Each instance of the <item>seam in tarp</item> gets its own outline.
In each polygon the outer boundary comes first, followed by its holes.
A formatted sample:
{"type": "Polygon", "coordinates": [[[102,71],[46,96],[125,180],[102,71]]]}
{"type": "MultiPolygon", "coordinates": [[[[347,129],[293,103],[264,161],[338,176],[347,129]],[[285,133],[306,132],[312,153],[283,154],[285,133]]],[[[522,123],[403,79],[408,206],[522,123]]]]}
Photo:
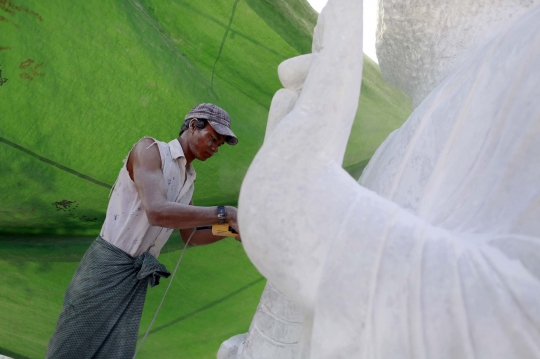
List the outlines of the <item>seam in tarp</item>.
{"type": "MultiPolygon", "coordinates": [[[[262,277],[253,281],[234,291],[194,311],[186,314],[180,317],[162,325],[154,329],[150,330],[149,334],[153,334],[164,329],[195,315],[200,313],[213,307],[225,301],[247,289],[266,279],[266,278],[262,277]]],[[[144,335],[139,335],[139,340],[144,335]]]]}
{"type": "Polygon", "coordinates": [[[237,5],[238,4],[240,0],[235,0],[227,28],[223,37],[217,57],[213,66],[212,72],[211,83],[213,87],[213,85],[214,75],[216,66],[219,59],[221,55],[223,49],[234,18],[235,13],[237,5]]]}
{"type": "Polygon", "coordinates": [[[81,173],[72,169],[62,165],[47,158],[41,156],[25,148],[2,137],[0,137],[0,142],[2,142],[35,158],[43,162],[56,167],[59,169],[79,177],[93,183],[106,188],[110,189],[112,186],[88,176],[81,173]]]}

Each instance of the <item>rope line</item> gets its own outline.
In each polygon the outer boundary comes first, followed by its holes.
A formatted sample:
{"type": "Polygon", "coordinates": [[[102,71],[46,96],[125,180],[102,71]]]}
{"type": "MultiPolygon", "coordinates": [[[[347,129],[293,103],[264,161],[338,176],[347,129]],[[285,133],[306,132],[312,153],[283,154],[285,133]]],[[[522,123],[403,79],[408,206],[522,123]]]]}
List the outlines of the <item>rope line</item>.
{"type": "Polygon", "coordinates": [[[196,232],[196,230],[194,230],[186,242],[178,261],[172,275],[166,290],[159,305],[153,318],[148,328],[137,349],[133,357],[133,359],[136,357],[148,335],[156,319],[168,292],[182,260],[186,249],[192,237],[196,232]]]}

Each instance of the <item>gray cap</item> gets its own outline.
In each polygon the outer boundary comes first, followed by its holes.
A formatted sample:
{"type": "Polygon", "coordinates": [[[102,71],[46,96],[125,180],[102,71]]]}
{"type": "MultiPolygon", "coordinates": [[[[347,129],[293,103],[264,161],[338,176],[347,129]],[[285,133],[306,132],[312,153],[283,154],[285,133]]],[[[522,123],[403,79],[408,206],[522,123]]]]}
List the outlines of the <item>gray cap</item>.
{"type": "Polygon", "coordinates": [[[239,142],[237,138],[230,128],[230,117],[226,111],[216,105],[209,103],[203,103],[197,105],[189,111],[185,118],[186,121],[194,118],[207,120],[208,122],[216,132],[226,137],[226,142],[231,145],[235,145],[239,142]]]}

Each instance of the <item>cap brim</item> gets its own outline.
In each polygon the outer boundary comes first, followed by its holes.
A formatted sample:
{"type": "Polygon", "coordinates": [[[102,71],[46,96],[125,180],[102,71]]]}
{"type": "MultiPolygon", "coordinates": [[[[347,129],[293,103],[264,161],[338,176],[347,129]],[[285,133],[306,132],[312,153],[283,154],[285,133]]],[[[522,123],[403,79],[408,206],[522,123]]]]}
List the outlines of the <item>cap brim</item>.
{"type": "Polygon", "coordinates": [[[235,145],[238,143],[238,139],[236,136],[229,127],[226,126],[212,121],[208,121],[208,122],[216,132],[224,136],[226,136],[226,142],[230,145],[235,145]]]}

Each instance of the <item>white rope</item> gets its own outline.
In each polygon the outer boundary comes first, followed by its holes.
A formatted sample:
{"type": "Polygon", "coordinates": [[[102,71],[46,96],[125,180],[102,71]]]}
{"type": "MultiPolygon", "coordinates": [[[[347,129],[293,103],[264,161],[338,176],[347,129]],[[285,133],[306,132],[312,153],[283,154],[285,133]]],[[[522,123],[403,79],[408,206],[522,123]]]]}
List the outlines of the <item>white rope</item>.
{"type": "Polygon", "coordinates": [[[183,249],[175,268],[172,275],[169,283],[161,301],[151,322],[135,353],[133,359],[136,357],[143,344],[149,333],[157,317],[163,303],[175,276],[184,255],[184,253],[192,237],[197,230],[195,229],[190,236],[187,241],[183,249]]]}

